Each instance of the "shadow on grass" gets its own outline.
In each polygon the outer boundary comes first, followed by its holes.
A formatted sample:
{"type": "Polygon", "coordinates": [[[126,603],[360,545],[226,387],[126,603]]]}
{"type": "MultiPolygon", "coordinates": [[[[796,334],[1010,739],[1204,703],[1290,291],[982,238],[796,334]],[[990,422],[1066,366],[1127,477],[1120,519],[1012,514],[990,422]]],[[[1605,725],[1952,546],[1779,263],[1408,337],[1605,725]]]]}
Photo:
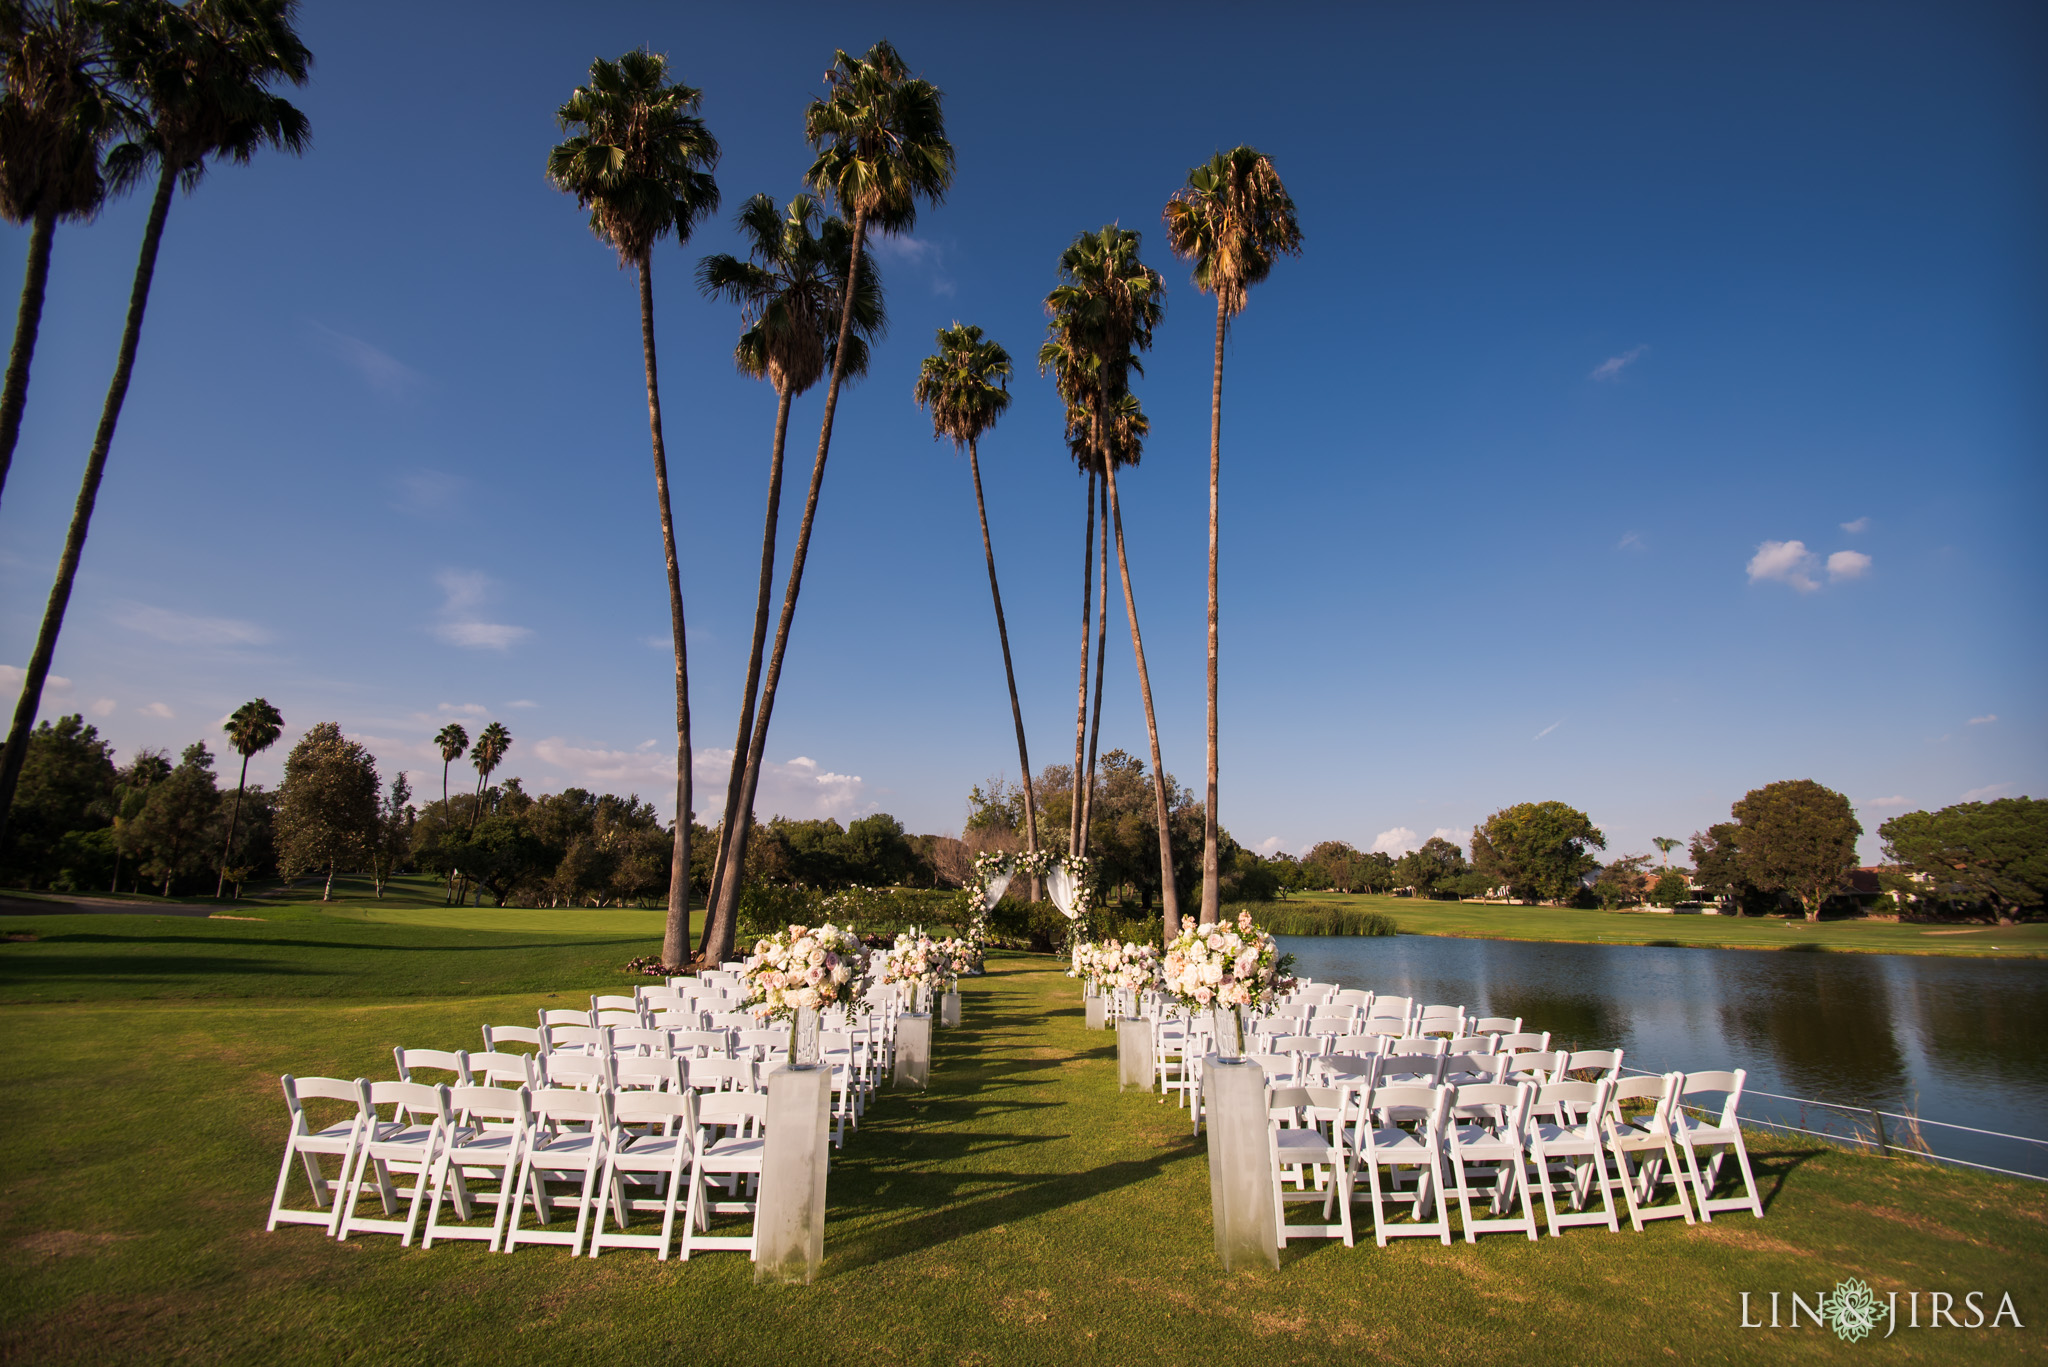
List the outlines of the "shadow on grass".
{"type": "MultiPolygon", "coordinates": [[[[1813,1147],[1799,1150],[1775,1150],[1768,1153],[1751,1155],[1752,1170],[1758,1182],[1760,1199],[1767,1211],[1774,1205],[1791,1175],[1808,1161],[1829,1152],[1826,1148],[1813,1147]]],[[[1724,1179],[1733,1169],[1732,1164],[1724,1164],[1724,1179]]],[[[1733,1177],[1739,1188],[1740,1174],[1736,1170],[1733,1177]]]]}

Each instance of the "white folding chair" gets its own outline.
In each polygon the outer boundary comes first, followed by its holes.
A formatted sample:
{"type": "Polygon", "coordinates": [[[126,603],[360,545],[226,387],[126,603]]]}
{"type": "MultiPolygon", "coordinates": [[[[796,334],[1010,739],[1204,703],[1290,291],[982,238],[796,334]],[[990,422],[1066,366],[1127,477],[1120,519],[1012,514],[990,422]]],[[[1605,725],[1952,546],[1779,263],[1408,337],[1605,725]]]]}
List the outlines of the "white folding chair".
{"type": "Polygon", "coordinates": [[[590,1028],[594,1025],[591,1012],[587,1011],[566,1009],[539,1009],[537,1013],[538,1024],[545,1031],[548,1027],[563,1026],[590,1028]]]}
{"type": "Polygon", "coordinates": [[[591,1009],[593,1013],[609,1010],[621,1010],[629,1012],[636,1016],[641,1014],[642,999],[637,992],[633,994],[593,994],[591,998],[591,1009]]]}
{"type": "Polygon", "coordinates": [[[1619,1227],[1604,1164],[1604,1115],[1614,1084],[1603,1082],[1551,1082],[1538,1088],[1533,1106],[1534,1119],[1530,1127],[1528,1155],[1536,1182],[1541,1186],[1549,1231],[1556,1238],[1565,1226],[1603,1224],[1611,1232],[1618,1232],[1619,1227]],[[1554,1189],[1560,1175],[1567,1178],[1571,1197],[1571,1214],[1559,1214],[1554,1189]],[[1590,1198],[1597,1193],[1602,1209],[1587,1210],[1590,1198]]]}
{"type": "Polygon", "coordinates": [[[462,1118],[453,1125],[435,1166],[422,1247],[432,1247],[435,1238],[484,1241],[492,1252],[498,1249],[512,1207],[518,1203],[519,1168],[524,1146],[533,1128],[529,1088],[465,1086],[449,1089],[450,1107],[462,1118]],[[459,1220],[470,1221],[474,1202],[496,1206],[493,1222],[487,1229],[462,1226],[442,1226],[439,1222],[444,1200],[451,1190],[459,1220]],[[489,1176],[495,1169],[499,1182],[497,1193],[473,1193],[467,1183],[471,1176],[489,1176]]]}
{"type": "Polygon", "coordinates": [[[568,1245],[572,1257],[580,1254],[593,1203],[593,1192],[602,1170],[609,1136],[613,1128],[611,1093],[603,1090],[591,1092],[548,1087],[531,1094],[532,1120],[524,1146],[517,1196],[501,1248],[508,1253],[521,1243],[568,1245]],[[545,1226],[554,1222],[554,1203],[561,1199],[573,1200],[577,1217],[573,1231],[548,1230],[545,1226]],[[552,1198],[546,1188],[550,1180],[574,1182],[580,1173],[581,1185],[574,1197],[552,1198]],[[522,1229],[520,1216],[530,1201],[539,1227],[522,1229]]]}
{"type": "Polygon", "coordinates": [[[613,1058],[603,1054],[591,1055],[576,1053],[549,1053],[538,1056],[539,1080],[543,1087],[552,1089],[609,1090],[616,1085],[613,1058]]]}
{"type": "Polygon", "coordinates": [[[397,1081],[368,1082],[367,1103],[371,1110],[370,1129],[359,1149],[356,1170],[335,1236],[342,1242],[355,1232],[399,1234],[402,1246],[410,1246],[432,1169],[452,1122],[447,1087],[397,1081]],[[357,1215],[360,1194],[373,1175],[386,1218],[380,1219],[357,1215]],[[410,1191],[398,1189],[391,1178],[394,1170],[414,1177],[410,1191]],[[404,1220],[394,1218],[400,1197],[411,1197],[404,1220]],[[394,1119],[387,1122],[376,1116],[376,1107],[393,1106],[394,1119]]]}
{"type": "Polygon", "coordinates": [[[752,1059],[730,1059],[715,1057],[690,1061],[689,1081],[692,1089],[699,1093],[756,1092],[760,1090],[758,1065],[752,1059]]]}
{"type": "Polygon", "coordinates": [[[693,1251],[736,1250],[747,1252],[751,1261],[756,1251],[756,1230],[750,1227],[746,1237],[707,1234],[711,1214],[756,1214],[757,1201],[747,1198],[756,1194],[764,1157],[768,1100],[763,1093],[726,1092],[701,1094],[698,1099],[699,1138],[696,1159],[691,1170],[688,1203],[681,1242],[681,1258],[688,1260],[693,1251]],[[716,1181],[731,1199],[712,1199],[707,1188],[716,1181]]]}
{"type": "Polygon", "coordinates": [[[1490,1035],[1518,1035],[1522,1029],[1522,1019],[1518,1017],[1481,1017],[1470,1026],[1473,1034],[1490,1035]]]}
{"type": "MultiPolygon", "coordinates": [[[[1452,1241],[1442,1173],[1443,1127],[1450,1091],[1435,1086],[1383,1085],[1374,1089],[1354,1124],[1352,1161],[1365,1169],[1368,1200],[1372,1211],[1376,1243],[1382,1248],[1393,1237],[1436,1237],[1446,1246],[1452,1241]],[[1410,1221],[1390,1225],[1385,1208],[1390,1202],[1410,1204],[1410,1221]],[[1414,1116],[1414,1130],[1400,1128],[1399,1119],[1414,1116]],[[1423,1220],[1425,1208],[1434,1205],[1435,1220],[1423,1220]],[[1382,1184],[1381,1169],[1390,1170],[1390,1181],[1382,1184]],[[1402,1176],[1405,1171],[1413,1174],[1406,1182],[1402,1176]]],[[[1360,1194],[1355,1176],[1351,1179],[1354,1197],[1360,1194]]]]}
{"type": "Polygon", "coordinates": [[[590,1012],[593,1024],[597,1029],[624,1028],[644,1028],[649,1023],[638,1009],[609,1009],[590,1012]]]}
{"type": "Polygon", "coordinates": [[[492,1087],[533,1087],[538,1085],[538,1061],[536,1056],[494,1052],[468,1055],[471,1078],[470,1085],[492,1087]]]}
{"type": "Polygon", "coordinates": [[[1550,1052],[1550,1033],[1546,1031],[1537,1033],[1515,1032],[1504,1033],[1496,1042],[1496,1051],[1509,1053],[1530,1052],[1550,1052]]]}
{"type": "Polygon", "coordinates": [[[280,1223],[320,1225],[332,1236],[339,1221],[345,1199],[343,1195],[367,1127],[373,1119],[365,1081],[283,1075],[281,1083],[290,1118],[286,1146],[266,1229],[273,1232],[280,1223]],[[314,1209],[294,1209],[283,1206],[295,1157],[300,1161],[310,1188],[314,1209]],[[349,1117],[314,1128],[303,1107],[306,1100],[340,1102],[352,1108],[349,1117]],[[341,1170],[332,1190],[319,1165],[322,1156],[338,1156],[341,1170]]]}
{"type": "Polygon", "coordinates": [[[543,1054],[578,1054],[601,1057],[609,1048],[608,1030],[586,1025],[548,1025],[541,1028],[543,1054]]]}
{"type": "Polygon", "coordinates": [[[766,1062],[771,1054],[787,1054],[790,1035],[786,1029],[760,1028],[750,1028],[738,1031],[735,1036],[733,1048],[735,1057],[751,1057],[757,1062],[766,1062]]]}
{"type": "Polygon", "coordinates": [[[672,1052],[673,1044],[668,1030],[633,1026],[613,1026],[609,1028],[608,1051],[615,1056],[668,1057],[672,1052]]]}
{"type": "Polygon", "coordinates": [[[1467,1053],[1447,1052],[1443,1059],[1441,1079],[1446,1084],[1458,1087],[1497,1084],[1502,1082],[1509,1056],[1490,1053],[1467,1053]]]}
{"type": "Polygon", "coordinates": [[[1460,1036],[1466,1033],[1465,1028],[1466,1019],[1462,1006],[1430,1005],[1422,1008],[1417,1016],[1413,1034],[1425,1036],[1439,1034],[1448,1038],[1460,1036]]]}
{"type": "Polygon", "coordinates": [[[1659,1076],[1622,1078],[1615,1081],[1605,1119],[1604,1133],[1607,1147],[1615,1165],[1615,1178],[1623,1191],[1634,1230],[1641,1233],[1646,1220],[1683,1217],[1687,1224],[1695,1223],[1685,1189],[1687,1180],[1677,1154],[1672,1120],[1684,1074],[1674,1073],[1659,1076]],[[1655,1190],[1660,1181],[1669,1181],[1674,1199],[1661,1205],[1655,1203],[1655,1190]],[[1627,1102],[1650,1102],[1649,1111],[1632,1115],[1623,1109],[1627,1102]]]}
{"type": "Polygon", "coordinates": [[[670,1051],[674,1056],[690,1058],[731,1058],[731,1041],[729,1032],[721,1030],[705,1030],[692,1026],[685,1028],[668,1028],[670,1051]]]}
{"type": "Polygon", "coordinates": [[[1524,1161],[1533,1090],[1529,1085],[1480,1084],[1455,1087],[1444,1135],[1466,1243],[1475,1243],[1480,1232],[1523,1232],[1531,1242],[1539,1238],[1533,1202],[1524,1161]],[[1492,1218],[1474,1218],[1470,1199],[1475,1192],[1470,1166],[1493,1167],[1495,1180],[1488,1207],[1492,1218]],[[1509,1205],[1518,1205],[1520,1216],[1505,1217],[1509,1205]]]}
{"type": "Polygon", "coordinates": [[[507,1052],[506,1046],[513,1044],[531,1045],[536,1051],[544,1047],[542,1035],[539,1029],[530,1027],[484,1025],[481,1029],[487,1053],[498,1053],[507,1052]]]}
{"type": "Polygon", "coordinates": [[[1345,1091],[1295,1086],[1270,1089],[1267,1100],[1268,1110],[1269,1153],[1278,1244],[1283,1250],[1290,1239],[1341,1237],[1346,1248],[1354,1246],[1351,1212],[1350,1161],[1342,1136],[1349,1117],[1345,1091]],[[1286,1204],[1312,1201],[1321,1199],[1323,1224],[1289,1224],[1286,1215],[1286,1204]],[[1332,1130],[1326,1133],[1316,1122],[1320,1113],[1333,1116],[1332,1130]],[[1298,1175],[1297,1189],[1289,1190],[1285,1178],[1290,1168],[1298,1175]]]}
{"type": "Polygon", "coordinates": [[[693,1009],[668,1009],[654,1011],[651,1018],[654,1028],[666,1030],[673,1035],[680,1033],[711,1033],[704,1030],[705,1015],[701,1012],[693,1009]]]}
{"type": "Polygon", "coordinates": [[[667,1260],[674,1238],[674,1225],[679,1203],[683,1202],[699,1130],[696,1094],[685,1086],[681,1090],[621,1092],[614,1098],[615,1131],[607,1153],[600,1195],[608,1200],[617,1228],[608,1236],[605,1230],[606,1199],[600,1200],[590,1238],[589,1257],[596,1258],[605,1246],[656,1249],[659,1260],[667,1260]],[[626,1234],[632,1212],[660,1212],[662,1219],[660,1234],[626,1234]],[[659,1194],[652,1198],[629,1196],[626,1183],[633,1178],[652,1183],[659,1194]]]}
{"type": "Polygon", "coordinates": [[[1749,1210],[1759,1220],[1764,1216],[1736,1113],[1746,1078],[1746,1070],[1686,1073],[1673,1111],[1673,1123],[1693,1180],[1701,1220],[1711,1221],[1713,1210],[1749,1210]],[[1743,1179],[1745,1197],[1712,1198],[1723,1158],[1732,1155],[1743,1179]],[[1724,1100],[1717,1119],[1707,1121],[1683,1110],[1689,1097],[1724,1093],[1724,1100]],[[1711,1154],[1703,1173],[1699,1159],[1699,1149],[1722,1150],[1711,1154]]]}

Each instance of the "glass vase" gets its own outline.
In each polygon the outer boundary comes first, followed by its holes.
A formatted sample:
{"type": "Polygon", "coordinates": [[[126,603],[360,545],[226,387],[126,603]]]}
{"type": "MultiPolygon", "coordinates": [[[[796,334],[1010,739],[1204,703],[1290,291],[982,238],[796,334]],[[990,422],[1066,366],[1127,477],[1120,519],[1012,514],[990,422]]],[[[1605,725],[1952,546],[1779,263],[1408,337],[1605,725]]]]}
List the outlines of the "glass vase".
{"type": "Polygon", "coordinates": [[[821,1058],[821,1017],[815,1009],[800,1007],[790,1021],[790,1067],[798,1069],[807,1069],[817,1066],[821,1058]]]}
{"type": "Polygon", "coordinates": [[[1244,1054],[1242,1016],[1236,1007],[1216,1006],[1211,1011],[1212,1029],[1217,1055],[1221,1061],[1232,1063],[1240,1062],[1244,1054]]]}

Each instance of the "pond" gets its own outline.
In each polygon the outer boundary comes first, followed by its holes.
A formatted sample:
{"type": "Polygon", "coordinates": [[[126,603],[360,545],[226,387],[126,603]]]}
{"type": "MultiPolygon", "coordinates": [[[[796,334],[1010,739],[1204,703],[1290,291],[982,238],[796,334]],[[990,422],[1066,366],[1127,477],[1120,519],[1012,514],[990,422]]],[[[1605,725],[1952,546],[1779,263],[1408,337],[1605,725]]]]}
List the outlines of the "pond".
{"type": "MultiPolygon", "coordinates": [[[[1818,953],[1511,941],[1403,935],[1391,937],[1280,937],[1301,976],[1466,1008],[1471,1015],[1521,1016],[1526,1030],[1550,1030],[1556,1048],[1624,1048],[1629,1067],[1655,1071],[1744,1068],[1751,1090],[1899,1113],[2009,1134],[2048,1136],[2048,1054],[2041,1029],[2048,1020],[2048,962],[1847,953],[1818,953]]],[[[1936,1154],[2048,1178],[2048,1148],[1927,1125],[1921,1135],[1936,1154]]],[[[1872,1133],[1871,1118],[1746,1095],[1742,1114],[1833,1134],[1872,1133]]],[[[1899,1143],[1900,1122],[1886,1120],[1887,1137],[1899,1143]]]]}

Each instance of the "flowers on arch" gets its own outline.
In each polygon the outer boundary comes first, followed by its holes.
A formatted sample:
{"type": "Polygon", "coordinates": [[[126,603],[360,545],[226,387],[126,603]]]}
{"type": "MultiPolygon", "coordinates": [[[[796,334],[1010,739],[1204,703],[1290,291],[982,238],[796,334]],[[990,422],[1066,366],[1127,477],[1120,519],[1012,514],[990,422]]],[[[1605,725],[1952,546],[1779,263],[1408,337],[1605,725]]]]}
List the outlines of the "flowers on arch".
{"type": "MultiPolygon", "coordinates": [[[[922,985],[930,996],[950,991],[958,975],[952,966],[957,960],[953,954],[941,950],[940,944],[916,927],[909,927],[898,935],[883,972],[883,983],[895,985],[922,985]]],[[[949,945],[959,946],[960,941],[947,941],[949,945]]]]}
{"type": "Polygon", "coordinates": [[[1084,921],[1092,910],[1094,898],[1094,863],[1087,856],[1074,854],[1060,855],[1041,855],[1044,866],[1040,875],[1048,875],[1056,871],[1063,873],[1070,882],[1070,905],[1059,908],[1071,923],[1084,921]]]}
{"type": "Polygon", "coordinates": [[[1162,966],[1163,987],[1184,1009],[1201,1010],[1216,1006],[1246,1007],[1258,1012],[1270,1008],[1278,995],[1293,988],[1292,956],[1281,954],[1273,937],[1255,926],[1248,913],[1241,913],[1235,925],[1225,922],[1187,927],[1168,948],[1162,966]]]}
{"type": "Polygon", "coordinates": [[[743,1006],[762,1020],[791,1020],[800,1009],[816,1010],[853,1003],[863,990],[868,976],[868,956],[854,932],[827,924],[815,928],[797,925],[758,939],[741,977],[749,993],[743,1006]]]}

